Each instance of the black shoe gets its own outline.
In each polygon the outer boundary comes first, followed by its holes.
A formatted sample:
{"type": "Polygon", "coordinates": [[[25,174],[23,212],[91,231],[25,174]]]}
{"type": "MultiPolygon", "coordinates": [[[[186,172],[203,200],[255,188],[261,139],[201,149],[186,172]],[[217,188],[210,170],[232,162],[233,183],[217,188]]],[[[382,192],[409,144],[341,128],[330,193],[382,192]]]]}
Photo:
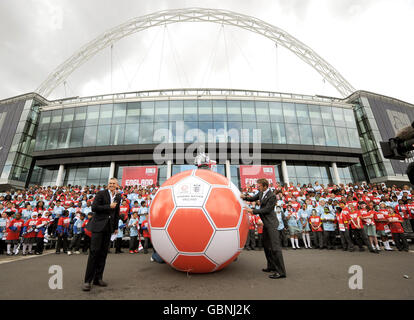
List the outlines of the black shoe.
{"type": "Polygon", "coordinates": [[[409,252],[409,249],[407,248],[402,250],[406,251],[404,252],[409,252]]]}
{"type": "Polygon", "coordinates": [[[89,283],[84,283],[82,286],[82,290],[85,291],[90,291],[91,289],[91,284],[89,283]]]}
{"type": "Polygon", "coordinates": [[[102,280],[96,280],[92,282],[94,283],[93,284],[98,286],[105,287],[107,286],[107,283],[102,280]]]}
{"type": "Polygon", "coordinates": [[[277,279],[286,278],[286,275],[280,275],[279,273],[275,273],[271,275],[269,275],[269,278],[273,279],[277,279]]]}
{"type": "Polygon", "coordinates": [[[348,249],[349,252],[354,252],[356,250],[353,248],[348,249]]]}
{"type": "Polygon", "coordinates": [[[262,271],[267,273],[271,272],[275,272],[276,270],[271,269],[267,268],[266,269],[262,269],[262,271]]]}

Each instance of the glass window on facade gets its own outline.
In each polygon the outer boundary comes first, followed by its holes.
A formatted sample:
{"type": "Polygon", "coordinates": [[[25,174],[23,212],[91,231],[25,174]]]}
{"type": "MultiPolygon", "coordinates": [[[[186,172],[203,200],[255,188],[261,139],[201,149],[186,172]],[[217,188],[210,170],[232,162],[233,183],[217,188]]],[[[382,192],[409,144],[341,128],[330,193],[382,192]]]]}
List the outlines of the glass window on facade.
{"type": "Polygon", "coordinates": [[[169,115],[168,113],[169,111],[168,101],[156,101],[155,104],[155,118],[157,122],[169,121],[169,115]]]}
{"type": "Polygon", "coordinates": [[[88,126],[97,125],[99,120],[99,113],[100,105],[92,105],[87,107],[87,115],[86,119],[85,126],[88,126]]]}
{"type": "Polygon", "coordinates": [[[299,124],[299,128],[300,142],[302,144],[309,145],[313,145],[312,130],[310,125],[299,124]]]}
{"type": "Polygon", "coordinates": [[[184,103],[184,121],[198,121],[198,111],[197,100],[185,100],[184,103]]]}
{"type": "Polygon", "coordinates": [[[326,140],[326,145],[329,146],[334,147],[338,147],[338,140],[336,130],[336,128],[334,127],[325,126],[324,129],[326,140]]]}
{"type": "Polygon", "coordinates": [[[295,104],[291,103],[283,103],[283,111],[286,124],[287,123],[297,123],[296,113],[295,104]]]}
{"type": "MultiPolygon", "coordinates": [[[[124,124],[120,124],[114,125],[114,123],[111,127],[110,145],[120,145],[124,144],[125,126],[124,124]]],[[[143,124],[140,125],[143,126],[143,124]]]]}
{"type": "Polygon", "coordinates": [[[110,144],[111,125],[99,125],[97,129],[97,134],[96,145],[99,146],[106,146],[110,144]]]}
{"type": "Polygon", "coordinates": [[[73,128],[71,135],[70,144],[70,148],[73,148],[82,147],[85,127],[81,127],[77,128],[73,128]]]}
{"type": "Polygon", "coordinates": [[[227,122],[220,122],[216,121],[218,122],[214,122],[214,126],[215,134],[213,140],[214,142],[219,143],[223,143],[227,142],[227,122]]]}
{"type": "Polygon", "coordinates": [[[154,120],[154,102],[152,101],[143,101],[145,102],[141,102],[141,114],[140,121],[143,122],[153,122],[154,120]]]}
{"type": "Polygon", "coordinates": [[[324,131],[324,127],[322,126],[312,126],[312,131],[313,135],[314,145],[325,146],[326,144],[325,136],[324,131]]]}
{"type": "Polygon", "coordinates": [[[133,103],[127,103],[127,110],[126,119],[126,123],[139,123],[140,115],[141,113],[140,102],[135,102],[133,103]]]}
{"type": "Polygon", "coordinates": [[[244,143],[259,143],[259,138],[256,131],[257,127],[257,123],[255,122],[243,122],[243,127],[241,135],[241,142],[244,143]]]}
{"type": "Polygon", "coordinates": [[[47,112],[42,112],[41,115],[39,125],[39,130],[45,130],[49,129],[50,122],[51,118],[51,111],[45,111],[47,112]]]}
{"type": "Polygon", "coordinates": [[[282,104],[281,102],[269,102],[269,109],[271,122],[274,122],[283,123],[284,121],[283,109],[282,104]]]}
{"type": "Polygon", "coordinates": [[[258,125],[258,130],[261,130],[261,143],[271,143],[273,142],[272,135],[271,127],[270,123],[260,123],[262,124],[258,125]]]}
{"type": "Polygon", "coordinates": [[[332,108],[334,120],[335,126],[340,127],[345,127],[346,125],[344,116],[343,112],[343,108],[332,108]]]}
{"type": "Polygon", "coordinates": [[[346,127],[351,128],[356,128],[356,125],[354,113],[352,109],[343,109],[345,122],[346,126],[346,127]]]}
{"type": "Polygon", "coordinates": [[[350,147],[350,143],[348,135],[347,130],[346,128],[341,128],[337,127],[336,129],[337,133],[338,143],[340,147],[350,147]]]}
{"type": "Polygon", "coordinates": [[[38,151],[42,151],[45,149],[49,132],[47,131],[38,131],[38,133],[36,139],[35,150],[38,151]]]}
{"type": "Polygon", "coordinates": [[[113,112],[113,116],[112,123],[115,124],[121,124],[126,122],[127,107],[126,103],[118,103],[114,104],[113,112]]]}
{"type": "Polygon", "coordinates": [[[243,122],[255,122],[256,120],[256,116],[254,102],[252,101],[241,101],[242,118],[243,122]]]}
{"type": "Polygon", "coordinates": [[[241,136],[242,122],[228,122],[227,125],[227,141],[231,143],[237,143],[241,142],[241,136]]]}
{"type": "Polygon", "coordinates": [[[213,100],[213,120],[221,122],[222,121],[227,121],[227,112],[226,101],[224,100],[213,100]]]}
{"type": "Polygon", "coordinates": [[[213,122],[199,122],[199,142],[213,142],[214,140],[214,135],[212,131],[210,131],[214,129],[213,122]]]}
{"type": "Polygon", "coordinates": [[[187,143],[192,143],[198,140],[198,122],[185,122],[184,125],[184,142],[187,143]]]}
{"type": "Polygon", "coordinates": [[[324,125],[333,126],[334,124],[334,122],[332,112],[332,108],[328,106],[321,106],[321,109],[320,107],[323,123],[324,125]]]}
{"type": "Polygon", "coordinates": [[[285,124],[286,132],[287,144],[300,144],[300,138],[298,126],[297,124],[285,124]]]}
{"type": "Polygon", "coordinates": [[[83,147],[88,147],[95,146],[96,144],[96,138],[97,130],[97,126],[87,126],[89,127],[85,127],[83,143],[83,147]]]}
{"type": "Polygon", "coordinates": [[[312,125],[322,125],[323,123],[321,112],[321,107],[317,105],[308,105],[310,120],[312,125]]]}
{"type": "Polygon", "coordinates": [[[255,105],[256,109],[256,114],[257,122],[270,122],[269,107],[268,102],[262,101],[256,101],[255,105]]]}
{"type": "Polygon", "coordinates": [[[169,104],[169,119],[170,121],[174,121],[183,120],[183,109],[184,105],[183,101],[179,100],[171,100],[169,104]]]}
{"type": "Polygon", "coordinates": [[[296,113],[297,119],[299,124],[310,124],[310,119],[308,107],[306,104],[296,104],[296,113]]]}
{"type": "Polygon", "coordinates": [[[62,109],[58,110],[53,110],[51,116],[50,129],[55,129],[60,128],[62,120],[62,109]]]}
{"type": "Polygon", "coordinates": [[[86,118],[86,114],[87,108],[85,107],[77,107],[76,109],[74,122],[73,123],[73,127],[81,127],[85,125],[86,118]]]}
{"type": "Polygon", "coordinates": [[[284,123],[271,123],[272,132],[273,142],[275,144],[286,144],[287,141],[286,138],[285,126],[284,123]]]}
{"type": "Polygon", "coordinates": [[[59,130],[57,129],[53,129],[55,130],[49,130],[49,135],[47,145],[47,149],[56,149],[57,147],[57,143],[59,130]]]}
{"type": "Polygon", "coordinates": [[[359,135],[357,129],[347,128],[350,144],[350,146],[354,148],[360,148],[360,142],[359,135]]]}
{"type": "Polygon", "coordinates": [[[210,100],[199,100],[198,103],[198,113],[199,121],[212,121],[212,101],[210,100]]]}
{"type": "Polygon", "coordinates": [[[227,109],[228,121],[242,121],[241,110],[241,105],[240,101],[229,100],[228,102],[227,100],[227,109]]]}
{"type": "Polygon", "coordinates": [[[63,110],[63,116],[61,126],[61,128],[67,128],[72,127],[72,123],[74,119],[75,109],[76,108],[66,108],[64,109],[63,110]]]}
{"type": "Polygon", "coordinates": [[[154,132],[152,140],[155,143],[168,143],[169,141],[169,123],[167,122],[156,122],[158,123],[154,123],[154,132]]]}
{"type": "Polygon", "coordinates": [[[139,142],[139,123],[131,123],[125,125],[125,136],[124,143],[127,144],[138,144],[139,142]]]}
{"type": "Polygon", "coordinates": [[[139,127],[139,143],[142,144],[148,144],[152,143],[153,135],[153,123],[141,123],[139,127]]]}
{"type": "Polygon", "coordinates": [[[111,124],[112,120],[113,112],[113,104],[105,104],[100,106],[99,125],[106,125],[111,124]]]}
{"type": "Polygon", "coordinates": [[[58,140],[58,144],[57,148],[60,149],[70,148],[69,147],[70,141],[70,139],[72,128],[63,128],[59,130],[58,140]]]}

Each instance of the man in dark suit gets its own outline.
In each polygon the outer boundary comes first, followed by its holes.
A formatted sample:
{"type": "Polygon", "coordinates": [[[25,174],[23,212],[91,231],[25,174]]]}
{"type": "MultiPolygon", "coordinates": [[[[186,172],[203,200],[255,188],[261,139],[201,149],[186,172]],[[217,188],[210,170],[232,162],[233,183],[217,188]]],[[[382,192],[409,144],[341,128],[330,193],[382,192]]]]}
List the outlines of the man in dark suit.
{"type": "Polygon", "coordinates": [[[241,195],[241,199],[251,202],[260,200],[260,209],[252,209],[248,208],[247,211],[251,212],[259,215],[264,224],[263,231],[263,242],[264,250],[267,261],[267,268],[261,270],[265,272],[275,272],[268,277],[274,279],[286,278],[286,272],[283,259],[282,250],[280,244],[280,238],[278,228],[279,223],[274,210],[276,202],[276,198],[273,192],[269,188],[269,182],[265,179],[259,179],[257,182],[257,186],[259,191],[255,196],[251,197],[241,195]]]}
{"type": "Polygon", "coordinates": [[[84,291],[90,291],[92,281],[94,285],[105,287],[108,284],[102,280],[111,236],[112,234],[117,232],[118,227],[121,195],[115,192],[119,185],[116,178],[111,178],[108,183],[108,188],[97,193],[93,202],[92,207],[93,217],[87,228],[92,232],[89,257],[86,270],[85,279],[82,289],[84,291]]]}

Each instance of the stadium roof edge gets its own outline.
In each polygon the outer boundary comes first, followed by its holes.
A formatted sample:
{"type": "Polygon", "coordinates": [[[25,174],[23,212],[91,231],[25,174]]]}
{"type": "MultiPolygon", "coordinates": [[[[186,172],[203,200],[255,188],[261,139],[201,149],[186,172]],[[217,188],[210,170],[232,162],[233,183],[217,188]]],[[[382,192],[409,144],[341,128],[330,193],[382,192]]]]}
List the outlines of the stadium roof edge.
{"type": "Polygon", "coordinates": [[[357,98],[358,98],[363,94],[369,95],[377,97],[388,100],[394,102],[396,102],[404,104],[410,107],[414,108],[414,104],[395,98],[388,96],[376,93],[370,91],[362,90],[358,90],[347,97],[343,100],[349,103],[357,98]]]}

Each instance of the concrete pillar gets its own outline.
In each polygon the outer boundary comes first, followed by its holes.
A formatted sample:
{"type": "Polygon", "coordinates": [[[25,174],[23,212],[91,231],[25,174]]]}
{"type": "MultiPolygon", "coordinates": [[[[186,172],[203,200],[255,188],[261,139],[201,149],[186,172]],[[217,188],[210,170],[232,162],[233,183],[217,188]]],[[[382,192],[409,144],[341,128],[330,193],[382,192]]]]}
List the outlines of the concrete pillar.
{"type": "Polygon", "coordinates": [[[113,162],[115,161],[111,162],[110,167],[108,180],[109,182],[109,179],[113,178],[115,174],[115,162],[113,162]]]}
{"type": "Polygon", "coordinates": [[[281,167],[282,171],[283,181],[285,185],[289,185],[289,178],[288,174],[287,165],[285,160],[282,160],[281,167]]]}
{"type": "Polygon", "coordinates": [[[64,166],[62,163],[59,167],[59,169],[56,181],[56,186],[61,187],[59,186],[63,186],[64,174],[64,166]]]}
{"type": "Polygon", "coordinates": [[[169,160],[167,162],[167,177],[165,178],[169,179],[171,177],[172,173],[172,162],[173,161],[169,160]]]}
{"type": "Polygon", "coordinates": [[[226,160],[225,166],[226,166],[226,176],[231,182],[231,171],[230,160],[226,160]]]}
{"type": "Polygon", "coordinates": [[[338,185],[338,187],[341,182],[337,166],[336,162],[332,162],[332,168],[334,184],[338,185]]]}

